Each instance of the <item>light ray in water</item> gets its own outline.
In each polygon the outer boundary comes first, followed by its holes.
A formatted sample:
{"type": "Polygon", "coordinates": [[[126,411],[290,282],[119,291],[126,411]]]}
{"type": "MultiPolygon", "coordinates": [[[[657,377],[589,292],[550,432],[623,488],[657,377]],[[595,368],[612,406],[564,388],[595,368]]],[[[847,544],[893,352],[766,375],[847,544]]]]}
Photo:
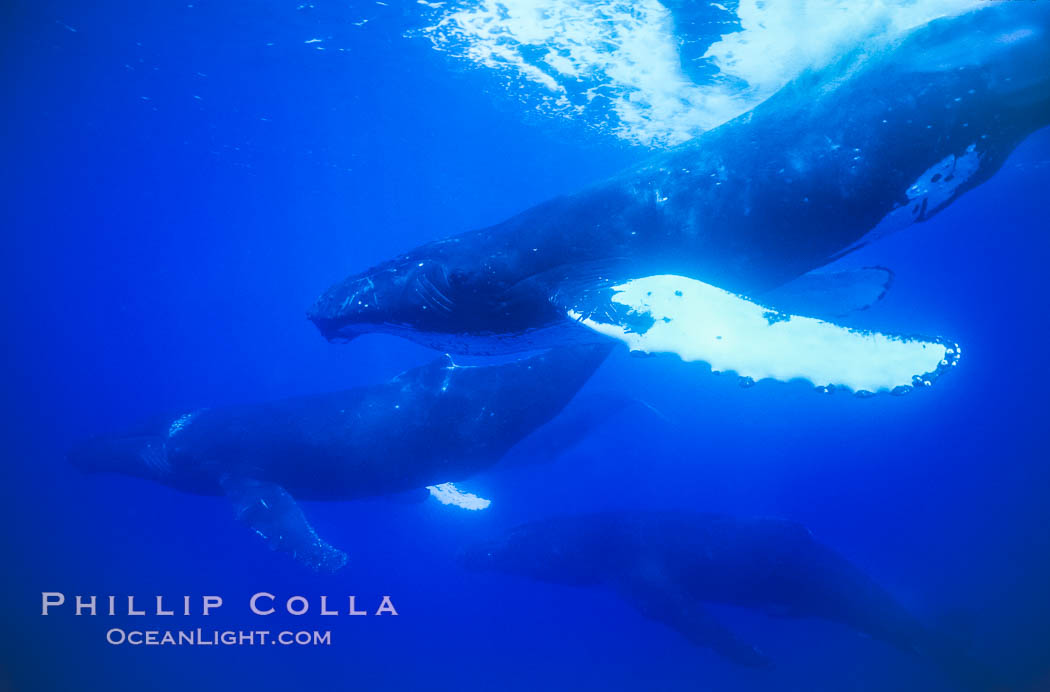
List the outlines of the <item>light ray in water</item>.
{"type": "Polygon", "coordinates": [[[636,0],[465,0],[433,8],[432,24],[420,32],[438,50],[502,75],[508,89],[542,112],[573,118],[635,144],[654,147],[674,146],[752,109],[806,69],[819,68],[841,55],[849,47],[864,42],[875,47],[933,19],[959,13],[980,4],[975,0],[878,0],[860,3],[849,0],[800,0],[794,3],[751,0],[723,4],[636,0]]]}

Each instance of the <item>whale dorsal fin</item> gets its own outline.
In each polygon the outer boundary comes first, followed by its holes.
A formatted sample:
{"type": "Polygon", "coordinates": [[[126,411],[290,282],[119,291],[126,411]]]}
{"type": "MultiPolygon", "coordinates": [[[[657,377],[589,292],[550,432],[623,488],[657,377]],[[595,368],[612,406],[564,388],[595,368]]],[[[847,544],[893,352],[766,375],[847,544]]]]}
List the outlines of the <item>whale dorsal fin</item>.
{"type": "Polygon", "coordinates": [[[747,385],[766,378],[782,381],[806,380],[825,391],[841,388],[864,394],[886,391],[901,393],[929,384],[958,361],[958,345],[939,338],[906,337],[853,329],[816,318],[786,313],[689,277],[673,275],[653,275],[619,282],[604,280],[578,290],[555,290],[553,300],[571,319],[599,333],[626,343],[634,353],[675,353],[685,361],[706,361],[715,372],[736,372],[747,385]]]}
{"type": "Polygon", "coordinates": [[[820,270],[807,273],[784,285],[761,295],[759,301],[784,313],[828,318],[841,317],[850,313],[868,309],[884,297],[893,283],[894,273],[888,268],[875,266],[852,269],[820,270]]]}
{"type": "Polygon", "coordinates": [[[273,483],[227,474],[220,479],[221,486],[234,505],[237,518],[265,540],[272,549],[287,553],[302,564],[317,572],[333,572],[344,566],[348,558],[344,552],[332,546],[318,536],[291,495],[281,486],[273,483]]]}
{"type": "Polygon", "coordinates": [[[770,668],[773,664],[761,651],[740,639],[720,622],[696,599],[688,595],[679,584],[669,578],[665,569],[640,566],[624,576],[615,584],[622,597],[633,605],[645,617],[662,623],[677,632],[694,645],[711,649],[720,655],[738,664],[754,668],[770,668]]]}

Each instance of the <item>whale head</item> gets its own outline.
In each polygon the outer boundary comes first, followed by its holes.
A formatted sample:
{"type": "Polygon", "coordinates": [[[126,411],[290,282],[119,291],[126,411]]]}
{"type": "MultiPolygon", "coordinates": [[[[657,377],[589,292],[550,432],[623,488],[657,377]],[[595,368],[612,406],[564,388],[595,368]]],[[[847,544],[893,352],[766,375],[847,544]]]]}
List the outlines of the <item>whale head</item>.
{"type": "Polygon", "coordinates": [[[435,259],[403,256],[346,279],[332,286],[318,299],[308,313],[308,317],[327,340],[345,342],[367,332],[395,332],[405,328],[417,329],[438,323],[453,312],[456,306],[448,269],[444,262],[435,259]]]}
{"type": "Polygon", "coordinates": [[[161,481],[172,475],[172,469],[165,440],[163,436],[145,435],[122,436],[116,435],[91,438],[75,444],[67,454],[68,461],[83,472],[92,473],[106,472],[117,473],[153,480],[161,481]]]}
{"type": "Polygon", "coordinates": [[[447,242],[428,245],[350,277],[330,287],[309,310],[308,317],[328,341],[347,342],[365,333],[376,332],[399,335],[430,347],[460,353],[500,353],[526,349],[509,344],[509,340],[496,344],[484,341],[485,336],[493,334],[523,334],[536,326],[559,322],[563,319],[551,306],[540,286],[524,280],[522,273],[506,268],[515,264],[510,258],[487,255],[480,264],[465,256],[461,249],[444,247],[461,238],[454,238],[447,242]]]}

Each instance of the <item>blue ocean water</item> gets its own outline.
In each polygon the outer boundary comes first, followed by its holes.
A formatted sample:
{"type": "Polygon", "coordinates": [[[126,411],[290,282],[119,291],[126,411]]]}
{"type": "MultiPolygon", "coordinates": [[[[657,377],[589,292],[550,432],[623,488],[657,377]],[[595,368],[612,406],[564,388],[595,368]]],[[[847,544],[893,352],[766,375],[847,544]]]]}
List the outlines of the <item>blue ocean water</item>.
{"type": "MultiPolygon", "coordinates": [[[[632,392],[664,415],[617,418],[555,461],[485,473],[469,486],[494,502],[484,513],[457,512],[433,503],[304,503],[317,532],[351,554],[347,569],[315,576],[250,536],[222,499],[190,496],[133,478],[81,475],[64,461],[70,443],[159,412],[275,398],[380,382],[435,355],[404,340],[374,334],[341,346],[325,342],[305,318],[306,307],[331,283],[419,243],[495,222],[545,199],[581,188],[733,113],[731,108],[691,120],[612,66],[573,69],[598,91],[591,101],[567,92],[567,107],[526,67],[511,77],[465,49],[491,45],[440,30],[443,9],[420,3],[9,3],[5,8],[4,185],[7,379],[0,507],[4,514],[0,690],[426,689],[585,690],[949,690],[952,683],[930,664],[835,625],[720,608],[717,615],[778,663],[773,672],[741,669],[643,617],[611,593],[462,571],[453,556],[469,541],[529,519],[596,509],[670,507],[795,519],[855,563],[930,625],[967,620],[973,654],[1019,689],[1039,689],[1050,680],[1050,559],[1047,451],[1045,265],[1050,255],[1043,204],[1050,161],[1050,133],[1043,130],[1021,145],[997,175],[934,218],[863,250],[863,259],[897,271],[891,294],[861,318],[864,327],[949,335],[965,346],[963,363],[928,392],[866,400],[765,381],[748,390],[669,356],[638,360],[617,351],[587,388],[632,392]],[[39,615],[41,593],[224,596],[226,603],[214,616],[173,617],[175,627],[331,629],[331,647],[131,647],[106,644],[107,628],[136,626],[135,617],[39,615]],[[257,591],[310,597],[315,609],[302,616],[250,617],[246,600],[257,591]],[[398,617],[322,617],[315,608],[324,594],[341,603],[349,593],[372,610],[390,594],[398,617]],[[649,104],[641,111],[623,110],[625,93],[649,104]]],[[[693,61],[732,21],[716,13],[667,3],[680,37],[683,73],[702,84],[706,73],[693,61]]],[[[792,75],[783,73],[753,81],[762,94],[792,75]]],[[[646,27],[648,3],[628,13],[646,27]]],[[[514,48],[527,67],[536,45],[514,48]]]]}

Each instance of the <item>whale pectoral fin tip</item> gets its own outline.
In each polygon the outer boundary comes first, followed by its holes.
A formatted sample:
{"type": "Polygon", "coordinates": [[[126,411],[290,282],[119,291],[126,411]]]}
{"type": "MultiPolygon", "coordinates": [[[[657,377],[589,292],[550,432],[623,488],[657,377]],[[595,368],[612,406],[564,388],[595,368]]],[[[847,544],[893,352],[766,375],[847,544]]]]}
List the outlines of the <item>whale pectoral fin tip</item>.
{"type": "Polygon", "coordinates": [[[273,483],[226,474],[220,480],[221,486],[233,504],[236,518],[246,525],[269,545],[271,549],[289,554],[295,560],[316,572],[335,572],[346,564],[348,558],[345,552],[332,546],[318,536],[293,498],[283,487],[273,483]]]}
{"type": "Polygon", "coordinates": [[[486,509],[491,505],[491,501],[471,493],[462,491],[452,483],[443,483],[426,487],[430,495],[444,505],[451,505],[472,511],[477,511],[486,509]]]}
{"type": "Polygon", "coordinates": [[[760,669],[771,669],[774,663],[757,648],[741,640],[708,611],[700,602],[686,594],[678,583],[659,572],[639,570],[625,576],[619,583],[620,592],[643,616],[662,623],[680,634],[695,646],[707,648],[739,665],[760,669]]]}

